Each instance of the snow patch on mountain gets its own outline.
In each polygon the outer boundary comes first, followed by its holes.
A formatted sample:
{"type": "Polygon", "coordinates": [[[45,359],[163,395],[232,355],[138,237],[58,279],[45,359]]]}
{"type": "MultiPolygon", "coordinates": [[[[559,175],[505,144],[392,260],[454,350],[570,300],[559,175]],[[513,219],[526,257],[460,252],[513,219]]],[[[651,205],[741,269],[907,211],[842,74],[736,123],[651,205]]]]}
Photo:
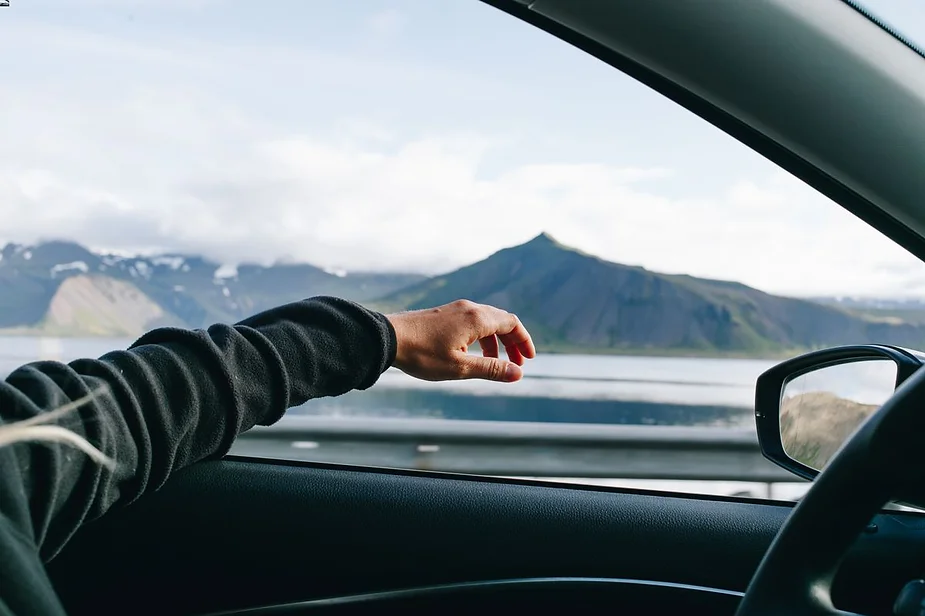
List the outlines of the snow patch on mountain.
{"type": "Polygon", "coordinates": [[[231,264],[224,264],[217,268],[212,276],[217,280],[236,278],[238,274],[238,266],[231,264]]]}
{"type": "MultiPolygon", "coordinates": [[[[165,266],[175,271],[179,270],[185,263],[184,257],[165,255],[150,258],[150,262],[155,266],[165,266]]],[[[187,270],[183,270],[188,272],[188,267],[187,270]]]]}
{"type": "Polygon", "coordinates": [[[52,277],[56,277],[60,272],[78,271],[86,274],[89,270],[88,265],[83,261],[74,261],[76,262],[58,264],[50,268],[50,273],[52,277]]]}
{"type": "Polygon", "coordinates": [[[341,278],[347,277],[348,273],[345,269],[326,267],[322,269],[327,273],[341,278]]]}

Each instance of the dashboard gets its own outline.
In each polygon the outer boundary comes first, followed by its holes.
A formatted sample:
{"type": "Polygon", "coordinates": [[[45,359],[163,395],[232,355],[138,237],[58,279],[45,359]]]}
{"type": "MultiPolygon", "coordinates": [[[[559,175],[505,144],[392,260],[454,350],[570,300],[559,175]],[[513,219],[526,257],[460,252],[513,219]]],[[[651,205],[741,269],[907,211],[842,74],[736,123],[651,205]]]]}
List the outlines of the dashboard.
{"type": "Polygon", "coordinates": [[[294,616],[303,614],[361,615],[390,613],[408,615],[500,613],[525,613],[529,610],[541,613],[594,614],[616,610],[622,615],[641,614],[709,614],[717,616],[734,613],[743,593],[696,586],[639,580],[603,578],[534,578],[453,584],[330,598],[244,610],[213,613],[208,616],[294,616]]]}

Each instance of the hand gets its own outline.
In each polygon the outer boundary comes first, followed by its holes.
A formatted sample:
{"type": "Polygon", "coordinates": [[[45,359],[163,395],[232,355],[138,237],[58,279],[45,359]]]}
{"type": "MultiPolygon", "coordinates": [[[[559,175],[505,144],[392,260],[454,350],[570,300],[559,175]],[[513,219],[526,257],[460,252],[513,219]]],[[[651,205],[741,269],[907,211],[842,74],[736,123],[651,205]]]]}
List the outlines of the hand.
{"type": "Polygon", "coordinates": [[[523,375],[522,368],[525,358],[534,359],[536,351],[530,335],[515,315],[491,306],[477,304],[467,300],[459,300],[437,308],[392,314],[387,317],[395,328],[398,343],[394,366],[410,375],[423,380],[438,381],[476,378],[504,382],[519,381],[523,375]],[[467,354],[468,347],[478,340],[484,356],[478,357],[467,354]],[[499,358],[499,341],[504,346],[509,362],[499,358]]]}

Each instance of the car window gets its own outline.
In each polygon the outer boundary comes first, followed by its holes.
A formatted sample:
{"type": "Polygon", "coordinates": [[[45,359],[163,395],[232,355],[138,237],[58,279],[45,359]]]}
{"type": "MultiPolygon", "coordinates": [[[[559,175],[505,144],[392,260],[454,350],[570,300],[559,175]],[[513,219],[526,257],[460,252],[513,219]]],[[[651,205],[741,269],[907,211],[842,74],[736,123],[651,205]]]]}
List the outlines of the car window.
{"type": "MultiPolygon", "coordinates": [[[[754,378],[779,360],[818,346],[879,341],[925,349],[925,265],[831,201],[706,122],[600,61],[476,0],[282,1],[259,6],[233,0],[102,0],[74,3],[12,1],[0,11],[0,91],[5,105],[0,116],[0,374],[34,358],[68,360],[124,347],[145,330],[164,325],[195,327],[236,320],[278,304],[318,294],[343,296],[384,312],[436,305],[462,297],[514,310],[534,334],[539,353],[518,384],[421,382],[391,368],[371,390],[308,402],[277,425],[242,436],[232,452],[247,455],[763,497],[797,498],[807,487],[761,459],[754,434],[754,378]]],[[[871,0],[870,5],[913,33],[917,1],[871,0]]]]}

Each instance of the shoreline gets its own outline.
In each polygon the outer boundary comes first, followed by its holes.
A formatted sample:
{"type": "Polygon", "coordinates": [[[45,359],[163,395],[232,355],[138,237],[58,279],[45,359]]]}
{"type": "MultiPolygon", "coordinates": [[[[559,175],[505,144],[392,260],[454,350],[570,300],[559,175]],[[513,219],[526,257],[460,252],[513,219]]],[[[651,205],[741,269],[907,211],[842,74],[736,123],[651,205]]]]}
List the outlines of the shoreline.
{"type": "MultiPolygon", "coordinates": [[[[557,345],[546,347],[540,345],[537,350],[538,354],[547,355],[568,355],[669,358],[696,359],[773,360],[782,361],[809,351],[811,349],[796,349],[759,352],[692,349],[652,348],[624,348],[572,347],[557,345]]],[[[138,339],[142,334],[115,333],[106,335],[69,332],[53,332],[27,328],[12,328],[8,329],[0,329],[0,337],[7,338],[76,340],[138,339]]]]}

